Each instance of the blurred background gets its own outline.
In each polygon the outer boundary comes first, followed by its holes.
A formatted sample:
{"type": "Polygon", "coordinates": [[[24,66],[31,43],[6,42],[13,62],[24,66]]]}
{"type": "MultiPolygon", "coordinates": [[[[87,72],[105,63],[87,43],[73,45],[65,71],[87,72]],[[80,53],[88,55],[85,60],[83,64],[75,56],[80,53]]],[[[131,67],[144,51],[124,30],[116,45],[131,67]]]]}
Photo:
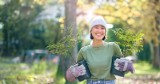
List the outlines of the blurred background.
{"type": "Polygon", "coordinates": [[[75,63],[75,59],[78,52],[80,48],[90,43],[90,38],[89,24],[93,17],[100,15],[103,16],[109,25],[108,25],[106,42],[116,42],[120,47],[125,57],[132,60],[134,64],[135,70],[135,74],[127,73],[124,78],[117,76],[116,84],[160,84],[160,0],[0,0],[0,84],[85,84],[87,81],[79,82],[78,81],[71,83],[65,80],[65,73],[69,66],[75,63]]]}

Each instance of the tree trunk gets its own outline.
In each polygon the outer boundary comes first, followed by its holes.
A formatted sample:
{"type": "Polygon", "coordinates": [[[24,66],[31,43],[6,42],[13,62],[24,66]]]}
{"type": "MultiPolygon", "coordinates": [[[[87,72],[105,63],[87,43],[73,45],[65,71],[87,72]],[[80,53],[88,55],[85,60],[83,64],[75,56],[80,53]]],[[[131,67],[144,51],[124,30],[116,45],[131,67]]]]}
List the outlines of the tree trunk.
{"type": "Polygon", "coordinates": [[[160,68],[160,56],[159,51],[159,49],[160,51],[159,46],[154,46],[154,55],[153,64],[154,68],[160,68]]]}
{"type": "MultiPolygon", "coordinates": [[[[71,30],[73,33],[74,40],[75,38],[77,40],[76,36],[77,32],[76,21],[76,4],[77,0],[65,0],[65,30],[71,30]],[[72,28],[74,29],[71,29],[72,28]]],[[[73,64],[73,61],[69,58],[66,60],[64,61],[66,61],[65,66],[65,71],[66,71],[68,67],[72,64],[73,64]]],[[[75,46],[72,53],[72,57],[73,55],[74,59],[77,53],[77,41],[75,45],[72,46],[75,46]]],[[[69,83],[66,79],[66,84],[70,84],[69,83]]],[[[64,34],[67,35],[67,33],[64,34]]]]}
{"type": "Polygon", "coordinates": [[[154,68],[160,68],[160,50],[159,46],[155,46],[151,41],[149,44],[150,46],[150,51],[151,49],[150,53],[151,51],[151,56],[152,64],[154,68]]]}
{"type": "MultiPolygon", "coordinates": [[[[65,0],[65,23],[64,34],[65,36],[68,35],[68,31],[70,31],[74,34],[72,34],[73,38],[77,41],[77,37],[76,36],[77,32],[76,21],[76,4],[77,0],[65,0]]],[[[73,65],[73,60],[69,57],[71,56],[65,56],[65,58],[61,56],[63,58],[60,58],[60,63],[58,69],[58,73],[59,73],[64,77],[65,77],[65,73],[68,68],[72,63],[73,65]]],[[[72,53],[72,56],[75,58],[77,54],[77,43],[76,41],[75,45],[72,46],[75,46],[72,53]]],[[[65,84],[72,84],[70,83],[66,80],[65,84]]]]}
{"type": "MultiPolygon", "coordinates": [[[[160,33],[158,33],[157,37],[158,41],[156,42],[154,42],[154,55],[153,66],[156,68],[160,68],[160,49],[159,45],[160,45],[159,43],[160,39],[159,40],[160,33]]],[[[156,24],[156,31],[159,31],[159,23],[160,25],[159,21],[158,12],[157,10],[157,15],[155,16],[156,24]]]]}
{"type": "MultiPolygon", "coordinates": [[[[159,44],[160,46],[159,41],[160,41],[159,36],[160,36],[160,32],[156,33],[155,34],[155,35],[157,39],[155,40],[153,40],[153,57],[154,55],[153,60],[153,64],[154,68],[160,68],[160,49],[159,44]]],[[[160,21],[159,23],[160,17],[160,11],[154,7],[160,7],[159,5],[159,1],[157,0],[150,0],[150,3],[153,3],[152,7],[153,5],[152,9],[153,7],[153,11],[154,9],[156,13],[155,16],[155,20],[156,24],[155,25],[155,31],[160,31],[159,29],[160,21]]]]}
{"type": "Polygon", "coordinates": [[[3,30],[3,51],[2,56],[9,56],[9,41],[8,38],[9,40],[8,35],[8,28],[6,24],[5,23],[3,30]]]}

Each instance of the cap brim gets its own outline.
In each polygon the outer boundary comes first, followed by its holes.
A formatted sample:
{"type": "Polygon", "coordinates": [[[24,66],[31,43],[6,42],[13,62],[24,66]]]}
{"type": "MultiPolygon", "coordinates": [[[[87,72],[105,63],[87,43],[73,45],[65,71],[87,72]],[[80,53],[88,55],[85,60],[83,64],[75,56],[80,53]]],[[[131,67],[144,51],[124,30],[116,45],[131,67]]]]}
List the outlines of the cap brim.
{"type": "Polygon", "coordinates": [[[106,24],[106,28],[113,28],[113,24],[106,24]]]}

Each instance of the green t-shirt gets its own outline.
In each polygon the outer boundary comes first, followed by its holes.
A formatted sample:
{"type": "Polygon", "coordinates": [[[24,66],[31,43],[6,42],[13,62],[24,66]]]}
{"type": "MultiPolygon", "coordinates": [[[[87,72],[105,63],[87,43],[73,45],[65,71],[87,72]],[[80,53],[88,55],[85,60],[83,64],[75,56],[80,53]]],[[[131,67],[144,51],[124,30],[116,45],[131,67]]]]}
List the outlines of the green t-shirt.
{"type": "Polygon", "coordinates": [[[104,42],[104,44],[98,47],[94,47],[91,45],[85,46],[81,48],[78,54],[77,61],[79,61],[83,59],[85,59],[88,65],[90,71],[92,75],[91,74],[91,79],[94,80],[102,79],[109,80],[114,80],[115,78],[115,76],[114,75],[110,73],[112,58],[112,56],[123,56],[121,50],[117,44],[113,42],[104,42]]]}

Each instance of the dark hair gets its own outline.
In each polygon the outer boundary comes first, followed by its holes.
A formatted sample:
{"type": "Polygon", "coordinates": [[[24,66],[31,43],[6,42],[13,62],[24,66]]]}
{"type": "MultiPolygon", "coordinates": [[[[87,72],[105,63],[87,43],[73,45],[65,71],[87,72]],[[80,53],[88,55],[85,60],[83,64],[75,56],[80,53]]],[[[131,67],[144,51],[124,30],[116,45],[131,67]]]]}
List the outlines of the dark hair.
{"type": "MultiPolygon", "coordinates": [[[[91,33],[90,35],[90,39],[93,39],[93,37],[91,33]]],[[[104,40],[105,40],[105,36],[101,39],[104,40]]]]}

